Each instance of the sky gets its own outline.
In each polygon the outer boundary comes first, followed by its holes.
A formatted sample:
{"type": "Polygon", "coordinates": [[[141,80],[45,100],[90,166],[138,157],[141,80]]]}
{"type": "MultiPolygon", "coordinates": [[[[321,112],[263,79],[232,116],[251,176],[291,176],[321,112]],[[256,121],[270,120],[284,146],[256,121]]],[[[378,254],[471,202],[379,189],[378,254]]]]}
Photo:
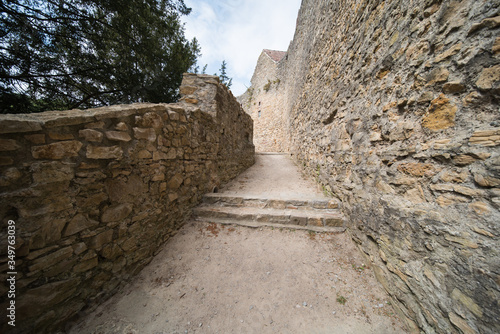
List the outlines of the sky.
{"type": "Polygon", "coordinates": [[[250,85],[250,81],[259,56],[263,49],[286,51],[294,35],[297,16],[301,0],[185,0],[186,5],[192,8],[191,14],[182,18],[185,25],[185,35],[189,39],[196,37],[201,47],[202,56],[197,60],[200,70],[207,64],[207,74],[218,74],[222,61],[225,60],[227,64],[227,76],[233,79],[231,89],[235,97],[243,94],[250,85]]]}

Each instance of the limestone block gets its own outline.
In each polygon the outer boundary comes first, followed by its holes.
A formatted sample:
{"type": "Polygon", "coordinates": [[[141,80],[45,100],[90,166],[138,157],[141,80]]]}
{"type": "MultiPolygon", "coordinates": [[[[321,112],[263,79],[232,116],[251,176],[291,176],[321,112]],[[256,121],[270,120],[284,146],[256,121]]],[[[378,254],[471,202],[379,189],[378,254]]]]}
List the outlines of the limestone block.
{"type": "Polygon", "coordinates": [[[180,89],[180,94],[183,95],[190,95],[194,93],[198,88],[199,87],[195,86],[182,85],[180,89]]]}
{"type": "Polygon", "coordinates": [[[473,163],[478,160],[474,157],[470,155],[466,154],[460,154],[462,155],[458,155],[453,158],[453,162],[457,165],[461,166],[465,166],[473,163]]]}
{"type": "MultiPolygon", "coordinates": [[[[172,202],[178,199],[179,197],[180,196],[176,193],[170,193],[169,195],[168,193],[168,198],[169,202],[172,202]]],[[[168,184],[167,185],[168,187],[168,184]]]]}
{"type": "Polygon", "coordinates": [[[33,180],[35,183],[42,184],[57,182],[68,181],[74,179],[74,170],[70,165],[62,163],[55,161],[50,162],[39,162],[33,163],[31,168],[33,180]]]}
{"type": "Polygon", "coordinates": [[[105,124],[103,121],[96,121],[98,122],[94,122],[86,124],[85,127],[87,129],[100,129],[104,128],[105,124]]]}
{"type": "Polygon", "coordinates": [[[106,132],[106,136],[109,140],[118,141],[127,142],[131,140],[131,138],[129,134],[125,132],[117,131],[108,131],[106,132]]]}
{"type": "Polygon", "coordinates": [[[446,51],[442,53],[435,57],[434,62],[437,63],[442,61],[456,54],[461,50],[463,44],[461,41],[450,48],[446,51]]]}
{"type": "MultiPolygon", "coordinates": [[[[78,208],[86,209],[90,208],[94,208],[99,206],[99,204],[107,200],[108,196],[104,193],[100,192],[99,193],[91,194],[84,196],[78,196],[76,199],[76,203],[78,208]]],[[[91,184],[97,181],[94,179],[90,179],[91,184]]]]}
{"type": "Polygon", "coordinates": [[[475,182],[479,184],[480,186],[490,188],[496,187],[500,187],[500,179],[490,176],[484,175],[479,173],[475,173],[477,174],[474,174],[474,178],[475,182]]]}
{"type": "Polygon", "coordinates": [[[105,245],[100,252],[100,253],[103,257],[107,259],[112,260],[123,254],[123,252],[121,248],[118,245],[114,244],[107,244],[109,245],[105,245]]]}
{"type": "Polygon", "coordinates": [[[144,139],[150,142],[155,142],[156,140],[156,133],[154,129],[150,128],[140,128],[134,127],[133,129],[134,133],[134,137],[137,139],[144,139]]]}
{"type": "Polygon", "coordinates": [[[500,52],[500,37],[497,37],[492,47],[492,52],[496,55],[498,55],[500,52]]]}
{"type": "Polygon", "coordinates": [[[460,196],[457,196],[449,194],[445,194],[440,196],[436,198],[436,202],[439,206],[444,207],[459,203],[468,202],[468,200],[460,196]]]}
{"type": "Polygon", "coordinates": [[[489,68],[484,68],[481,73],[477,81],[476,80],[476,85],[479,89],[484,90],[488,90],[494,88],[496,82],[500,81],[500,65],[496,65],[489,68]]]}
{"type": "Polygon", "coordinates": [[[59,248],[59,246],[55,245],[53,245],[39,250],[30,252],[28,256],[26,256],[26,260],[28,260],[30,261],[35,259],[47,253],[55,250],[59,248]]]}
{"type": "Polygon", "coordinates": [[[122,204],[116,205],[108,208],[104,211],[102,215],[101,220],[103,223],[114,222],[119,221],[129,216],[133,209],[133,204],[128,203],[124,203],[122,204]]]}
{"type": "Polygon", "coordinates": [[[130,253],[131,252],[136,249],[137,249],[137,238],[134,233],[133,235],[131,232],[132,236],[124,241],[120,246],[124,252],[130,253]]]}
{"type": "Polygon", "coordinates": [[[452,104],[448,98],[442,93],[440,96],[432,101],[427,113],[424,117],[422,121],[422,126],[429,129],[436,131],[446,129],[455,125],[455,115],[458,109],[456,105],[452,104]]]}
{"type": "Polygon", "coordinates": [[[459,172],[455,171],[451,171],[445,170],[440,176],[441,180],[445,182],[450,182],[461,183],[465,182],[468,178],[470,174],[466,171],[459,172]]]}
{"type": "Polygon", "coordinates": [[[12,158],[8,157],[0,156],[0,166],[6,166],[14,164],[14,160],[12,158]]]}
{"type": "Polygon", "coordinates": [[[132,203],[136,200],[138,196],[142,196],[148,189],[147,184],[144,183],[142,179],[139,175],[131,175],[127,180],[121,179],[117,179],[107,180],[105,183],[106,189],[109,196],[111,202],[116,203],[132,203]]]}
{"type": "Polygon", "coordinates": [[[110,243],[113,239],[113,230],[108,230],[100,233],[92,238],[89,244],[89,246],[93,249],[101,249],[103,245],[110,243]]]}
{"type": "Polygon", "coordinates": [[[44,144],[46,143],[45,134],[32,134],[30,135],[25,135],[24,138],[25,138],[32,143],[37,145],[44,144]]]}
{"type": "Polygon", "coordinates": [[[61,261],[70,257],[73,255],[73,249],[70,245],[66,247],[58,250],[43,257],[37,259],[32,262],[32,265],[29,266],[29,272],[36,272],[41,270],[46,269],[56,264],[61,261]]]}
{"type": "Polygon", "coordinates": [[[374,131],[370,133],[369,141],[372,142],[382,141],[382,136],[381,132],[374,131]]]}
{"type": "Polygon", "coordinates": [[[42,130],[41,122],[38,120],[30,120],[24,119],[19,116],[15,116],[11,118],[9,117],[2,117],[0,120],[0,134],[12,133],[33,132],[42,130]]]}
{"type": "Polygon", "coordinates": [[[463,84],[459,81],[452,81],[454,82],[449,82],[444,84],[442,89],[444,93],[448,93],[452,94],[461,93],[465,91],[465,85],[463,84]]]}
{"type": "Polygon", "coordinates": [[[463,98],[463,102],[465,106],[472,106],[480,104],[483,100],[483,96],[478,92],[477,91],[473,91],[463,98]]]}
{"type": "Polygon", "coordinates": [[[95,267],[98,265],[98,258],[96,254],[93,258],[85,260],[84,261],[80,260],[73,268],[73,272],[78,273],[86,272],[95,267]]]}
{"type": "Polygon", "coordinates": [[[17,141],[12,139],[0,139],[0,151],[14,151],[20,149],[21,147],[17,141]]]}
{"type": "Polygon", "coordinates": [[[477,197],[484,196],[485,194],[485,192],[483,190],[479,189],[475,189],[459,185],[454,185],[453,190],[454,188],[454,191],[463,195],[473,197],[477,197]]]}
{"type": "Polygon", "coordinates": [[[428,83],[427,84],[428,86],[433,84],[438,83],[446,82],[449,76],[449,72],[446,68],[442,67],[438,67],[431,71],[427,78],[428,83]]]}
{"type": "Polygon", "coordinates": [[[121,159],[123,155],[123,150],[118,146],[105,147],[89,145],[87,148],[86,157],[90,159],[121,159]]]}
{"type": "MultiPolygon", "coordinates": [[[[486,203],[478,201],[470,204],[469,205],[470,208],[479,215],[482,215],[489,214],[491,211],[489,207],[486,203]]],[[[486,235],[492,237],[494,236],[490,233],[481,229],[473,228],[474,231],[481,234],[486,235]]]]}
{"type": "Polygon", "coordinates": [[[469,35],[476,31],[481,29],[484,28],[488,28],[492,29],[495,28],[500,25],[500,16],[495,16],[497,17],[487,18],[483,19],[481,22],[472,24],[472,25],[468,33],[469,35]]]}
{"type": "Polygon", "coordinates": [[[492,146],[500,145],[500,128],[494,128],[490,129],[480,130],[475,131],[471,137],[470,136],[469,142],[471,145],[492,146]]]}
{"type": "Polygon", "coordinates": [[[163,174],[155,174],[151,180],[154,182],[158,181],[162,181],[165,180],[165,175],[163,174]]]}
{"type": "Polygon", "coordinates": [[[58,142],[47,145],[39,146],[35,146],[31,148],[32,156],[36,159],[48,159],[59,160],[66,157],[73,157],[78,156],[78,152],[79,152],[83,145],[78,141],[61,141],[63,142],[58,142]]]}
{"type": "MultiPolygon", "coordinates": [[[[169,159],[169,155],[166,153],[160,151],[157,151],[153,152],[153,161],[156,161],[169,159]]],[[[175,153],[175,149],[174,151],[174,155],[175,153]]],[[[175,157],[175,155],[173,157],[174,159],[175,157]]],[[[172,151],[171,149],[170,152],[172,151]]]]}
{"type": "Polygon", "coordinates": [[[182,174],[178,173],[171,178],[167,184],[167,186],[168,188],[173,190],[178,189],[183,182],[184,180],[182,174]]]}
{"type": "Polygon", "coordinates": [[[421,177],[425,176],[427,177],[431,177],[435,175],[439,170],[438,168],[431,164],[419,163],[402,163],[398,165],[397,169],[400,171],[413,176],[421,177]]]}
{"type": "Polygon", "coordinates": [[[127,124],[123,122],[119,122],[115,127],[116,130],[119,131],[128,131],[129,128],[127,124]]]}
{"type": "Polygon", "coordinates": [[[421,188],[416,188],[408,190],[404,195],[404,198],[415,204],[418,204],[426,202],[425,201],[425,196],[424,196],[421,188]]]}
{"type": "Polygon", "coordinates": [[[153,157],[151,153],[149,151],[145,150],[142,150],[137,153],[137,157],[140,159],[151,159],[153,157]]]}
{"type": "Polygon", "coordinates": [[[187,103],[197,105],[199,102],[199,100],[194,98],[182,98],[182,102],[183,101],[187,103]]]}
{"type": "Polygon", "coordinates": [[[459,289],[455,288],[452,292],[451,297],[456,300],[459,301],[465,306],[475,315],[480,318],[483,316],[483,312],[480,306],[475,303],[473,299],[466,295],[461,291],[459,289]]]}
{"type": "Polygon", "coordinates": [[[74,135],[69,133],[50,132],[49,132],[48,136],[52,139],[55,140],[69,140],[74,139],[74,135]]]}
{"type": "Polygon", "coordinates": [[[449,318],[451,323],[457,327],[465,334],[477,334],[477,332],[471,328],[468,324],[466,320],[465,320],[459,316],[452,312],[451,312],[447,314],[449,318]]]}
{"type": "Polygon", "coordinates": [[[73,278],[66,280],[53,282],[28,290],[23,294],[20,297],[16,302],[16,316],[20,316],[24,319],[28,319],[35,314],[41,314],[56,305],[62,302],[74,294],[80,281],[78,278],[73,278]]]}
{"type": "Polygon", "coordinates": [[[141,128],[150,128],[159,129],[163,127],[163,121],[162,117],[158,114],[154,112],[148,112],[141,116],[136,116],[135,119],[136,125],[141,128]]]}
{"type": "MultiPolygon", "coordinates": [[[[476,249],[480,246],[479,245],[468,238],[464,238],[450,235],[446,234],[445,237],[446,240],[471,248],[476,249]]],[[[474,304],[468,301],[470,300],[464,297],[467,297],[462,295],[464,294],[459,294],[459,292],[457,289],[456,297],[451,296],[455,299],[463,298],[465,302],[465,303],[469,303],[470,305],[474,304]]],[[[455,294],[455,289],[454,292],[455,294]]]]}
{"type": "Polygon", "coordinates": [[[75,255],[79,255],[88,249],[86,244],[83,242],[82,242],[72,245],[74,252],[75,255]]]}
{"type": "Polygon", "coordinates": [[[83,215],[82,214],[78,214],[70,221],[64,233],[64,236],[70,236],[86,229],[96,227],[99,223],[96,221],[89,219],[83,215]]]}
{"type": "Polygon", "coordinates": [[[11,167],[11,168],[6,169],[0,177],[0,186],[7,186],[19,179],[20,179],[22,175],[20,171],[16,168],[15,167],[11,167]]]}

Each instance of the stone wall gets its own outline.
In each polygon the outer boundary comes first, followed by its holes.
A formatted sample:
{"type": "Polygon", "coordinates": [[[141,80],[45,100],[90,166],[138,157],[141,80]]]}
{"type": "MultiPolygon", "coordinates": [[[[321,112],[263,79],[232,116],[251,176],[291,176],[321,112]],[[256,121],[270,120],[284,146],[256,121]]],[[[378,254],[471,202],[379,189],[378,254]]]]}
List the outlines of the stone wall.
{"type": "Polygon", "coordinates": [[[284,62],[281,82],[288,119],[291,150],[298,163],[319,177],[325,189],[342,200],[344,213],[349,217],[351,235],[368,257],[379,280],[392,296],[395,304],[413,332],[438,333],[500,333],[500,255],[498,237],[500,233],[500,52],[500,1],[378,0],[304,0],[300,9],[296,34],[284,62]]]}
{"type": "Polygon", "coordinates": [[[281,79],[279,73],[280,57],[284,55],[284,52],[269,50],[263,50],[259,58],[253,75],[251,81],[251,86],[243,95],[238,98],[244,109],[252,118],[254,122],[254,137],[253,141],[258,152],[288,152],[286,136],[286,119],[284,116],[283,100],[284,96],[281,86],[281,79]]]}
{"type": "Polygon", "coordinates": [[[104,300],[148,263],[167,239],[176,232],[204,194],[235,176],[254,163],[254,148],[252,142],[252,121],[229,91],[213,76],[185,74],[181,88],[182,100],[176,104],[143,104],[123,105],[87,110],[75,110],[25,115],[0,115],[0,212],[2,229],[0,235],[1,308],[5,311],[7,292],[6,282],[7,262],[7,220],[16,221],[16,330],[2,321],[2,332],[36,333],[51,332],[62,326],[68,326],[77,313],[104,300]]]}

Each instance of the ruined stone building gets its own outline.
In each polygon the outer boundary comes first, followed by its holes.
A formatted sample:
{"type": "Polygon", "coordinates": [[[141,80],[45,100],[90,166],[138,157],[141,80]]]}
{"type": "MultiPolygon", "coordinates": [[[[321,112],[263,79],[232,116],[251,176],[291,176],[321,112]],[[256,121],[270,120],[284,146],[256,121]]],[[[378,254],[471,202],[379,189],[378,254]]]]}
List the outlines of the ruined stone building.
{"type": "Polygon", "coordinates": [[[288,150],[286,140],[284,140],[285,134],[285,118],[282,112],[283,94],[280,88],[279,67],[287,52],[264,49],[261,53],[251,80],[251,87],[242,95],[237,98],[242,105],[247,113],[252,117],[254,124],[254,136],[253,141],[257,152],[284,152],[288,150]]]}

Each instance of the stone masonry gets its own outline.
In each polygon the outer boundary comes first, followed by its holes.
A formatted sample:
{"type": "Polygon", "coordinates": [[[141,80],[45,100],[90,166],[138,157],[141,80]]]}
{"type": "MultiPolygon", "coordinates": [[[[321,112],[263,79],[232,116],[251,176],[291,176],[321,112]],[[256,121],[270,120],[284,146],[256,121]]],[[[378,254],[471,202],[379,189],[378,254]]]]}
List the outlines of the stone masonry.
{"type": "Polygon", "coordinates": [[[261,53],[251,80],[251,87],[242,95],[238,99],[241,103],[245,111],[250,114],[254,122],[254,142],[257,152],[285,152],[288,150],[286,145],[287,141],[285,140],[286,132],[285,120],[281,106],[283,103],[283,92],[280,88],[280,80],[278,76],[279,64],[286,54],[285,52],[264,49],[261,53]]]}
{"type": "Polygon", "coordinates": [[[300,10],[294,39],[276,73],[270,72],[280,83],[268,92],[275,93],[285,119],[287,142],[282,144],[310,174],[317,176],[325,191],[342,200],[344,213],[350,225],[349,232],[371,262],[379,281],[392,296],[394,304],[413,333],[500,333],[500,246],[498,240],[500,233],[500,2],[496,0],[475,1],[403,0],[304,0],[300,10]]]}
{"type": "Polygon", "coordinates": [[[1,309],[6,310],[7,222],[12,219],[16,225],[16,326],[14,331],[2,321],[2,332],[34,333],[51,332],[69,325],[79,312],[106,299],[149,262],[164,242],[175,233],[203,195],[231,179],[254,163],[252,121],[229,91],[213,76],[185,74],[181,89],[182,100],[175,104],[132,104],[84,110],[18,115],[1,115],[0,120],[0,205],[1,226],[0,243],[1,309]]]}

